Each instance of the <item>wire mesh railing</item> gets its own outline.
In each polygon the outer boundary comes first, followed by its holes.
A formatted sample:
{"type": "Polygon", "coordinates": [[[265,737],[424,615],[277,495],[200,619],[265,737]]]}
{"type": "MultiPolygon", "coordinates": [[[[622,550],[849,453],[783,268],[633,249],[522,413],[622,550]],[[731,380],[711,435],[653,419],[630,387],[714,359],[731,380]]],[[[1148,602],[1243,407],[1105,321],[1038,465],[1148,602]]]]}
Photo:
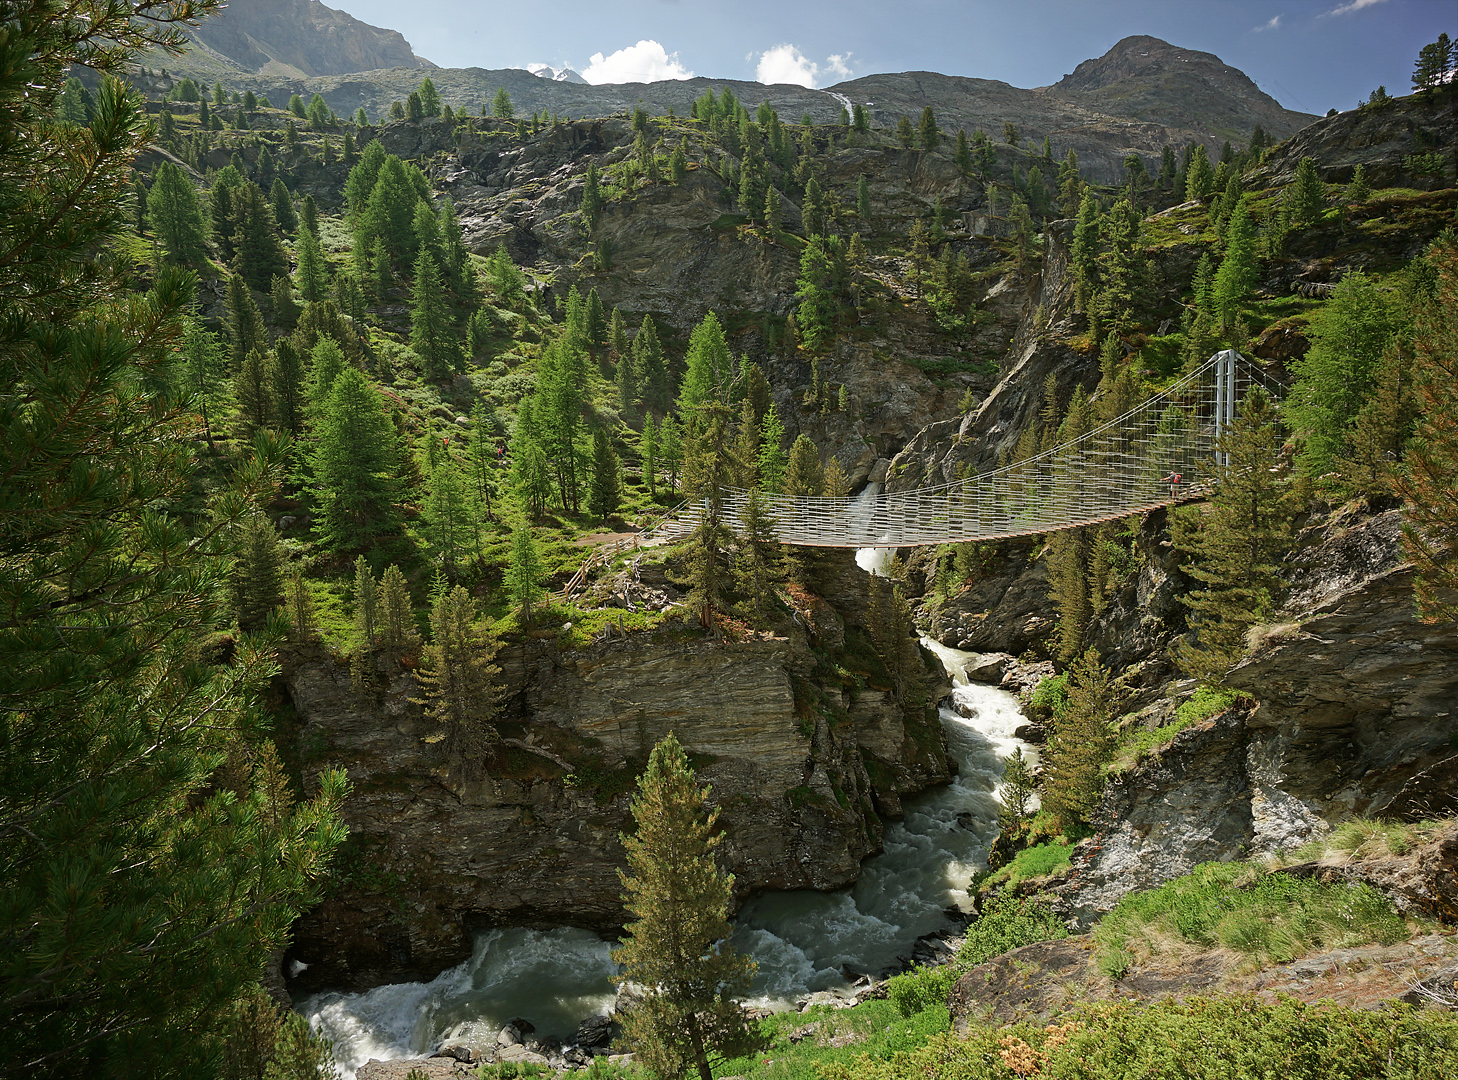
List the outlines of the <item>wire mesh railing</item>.
{"type": "MultiPolygon", "coordinates": [[[[951,483],[860,498],[758,496],[779,541],[789,545],[852,548],[914,546],[1010,538],[1099,524],[1205,495],[1211,486],[1204,464],[1215,457],[1218,435],[1234,420],[1240,401],[1257,385],[1277,395],[1280,388],[1233,350],[1226,350],[1173,385],[1086,434],[1017,463],[951,483]]],[[[734,488],[725,493],[722,519],[739,533],[748,492],[734,488]]],[[[705,508],[688,502],[677,517],[677,530],[686,533],[699,523],[705,508]]]]}

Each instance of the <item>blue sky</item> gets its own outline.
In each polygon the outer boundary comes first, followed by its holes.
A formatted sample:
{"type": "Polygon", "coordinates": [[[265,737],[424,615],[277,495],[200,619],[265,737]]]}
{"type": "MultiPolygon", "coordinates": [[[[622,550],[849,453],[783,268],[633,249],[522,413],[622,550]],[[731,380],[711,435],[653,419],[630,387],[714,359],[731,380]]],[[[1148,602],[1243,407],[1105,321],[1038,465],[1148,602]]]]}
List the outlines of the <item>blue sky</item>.
{"type": "Polygon", "coordinates": [[[402,31],[418,53],[443,66],[525,67],[533,63],[572,67],[595,81],[642,81],[685,74],[763,81],[795,81],[822,87],[875,72],[922,70],[1001,80],[1023,88],[1049,84],[1129,34],[1151,34],[1182,47],[1212,52],[1246,73],[1286,107],[1311,112],[1350,108],[1381,83],[1393,94],[1407,93],[1416,52],[1444,31],[1458,38],[1458,0],[841,0],[835,3],[801,0],[516,0],[325,0],[365,21],[402,31]]]}

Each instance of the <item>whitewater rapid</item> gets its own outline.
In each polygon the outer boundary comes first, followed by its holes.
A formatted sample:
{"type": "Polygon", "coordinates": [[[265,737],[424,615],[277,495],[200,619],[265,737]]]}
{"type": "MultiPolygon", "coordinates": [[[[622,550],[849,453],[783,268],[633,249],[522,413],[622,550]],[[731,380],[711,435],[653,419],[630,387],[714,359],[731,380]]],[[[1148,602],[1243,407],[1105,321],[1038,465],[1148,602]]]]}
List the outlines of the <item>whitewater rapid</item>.
{"type": "MultiPolygon", "coordinates": [[[[954,682],[953,694],[939,711],[958,772],[949,784],[904,801],[904,819],[886,826],[882,852],[866,861],[856,885],[835,892],[771,891],[749,900],[736,917],[732,943],[754,956],[759,966],[752,992],[758,1005],[783,1009],[808,992],[843,986],[861,974],[879,975],[909,955],[918,937],[947,927],[950,909],[969,910],[968,885],[985,866],[988,848],[995,836],[1004,761],[1018,746],[1032,759],[1036,752],[1014,735],[1024,720],[1015,698],[997,688],[969,683],[962,670],[973,657],[923,637],[922,644],[941,660],[954,682]]],[[[392,984],[356,994],[320,993],[299,1003],[299,1009],[332,1040],[344,1080],[354,1080],[354,1069],[372,1058],[389,1060],[428,1054],[447,1038],[492,1037],[508,1020],[523,1016],[535,1025],[537,1035],[570,1039],[581,1019],[608,1011],[613,1001],[611,945],[587,930],[561,928],[549,931],[510,929],[478,933],[471,958],[428,983],[392,984]]],[[[860,555],[873,573],[883,557],[866,548],[860,555]]]]}

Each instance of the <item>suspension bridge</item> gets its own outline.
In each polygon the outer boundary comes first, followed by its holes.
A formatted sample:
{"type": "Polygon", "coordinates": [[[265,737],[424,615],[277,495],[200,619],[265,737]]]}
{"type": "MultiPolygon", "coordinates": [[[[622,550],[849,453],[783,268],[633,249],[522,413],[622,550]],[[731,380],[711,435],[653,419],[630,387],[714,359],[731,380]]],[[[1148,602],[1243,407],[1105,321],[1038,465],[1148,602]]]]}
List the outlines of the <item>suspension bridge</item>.
{"type": "MultiPolygon", "coordinates": [[[[758,496],[779,541],[788,545],[843,548],[904,547],[1011,538],[1100,524],[1208,495],[1213,478],[1204,471],[1207,462],[1220,459],[1215,442],[1236,417],[1240,403],[1255,386],[1279,396],[1280,388],[1234,350],[1225,350],[1178,382],[1088,433],[1015,464],[947,484],[857,498],[758,496]]],[[[688,503],[654,532],[668,539],[684,536],[698,526],[706,509],[702,504],[688,503]]],[[[722,522],[741,533],[748,491],[730,488],[723,501],[722,522]]]]}

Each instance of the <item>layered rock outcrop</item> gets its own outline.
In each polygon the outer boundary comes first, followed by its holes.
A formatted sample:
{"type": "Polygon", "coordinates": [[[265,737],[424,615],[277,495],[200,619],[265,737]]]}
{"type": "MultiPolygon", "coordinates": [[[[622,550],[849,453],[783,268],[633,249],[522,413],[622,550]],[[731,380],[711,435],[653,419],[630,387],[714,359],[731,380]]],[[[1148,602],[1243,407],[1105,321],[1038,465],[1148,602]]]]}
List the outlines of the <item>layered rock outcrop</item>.
{"type": "Polygon", "coordinates": [[[507,742],[478,779],[426,737],[435,727],[413,701],[420,691],[408,671],[381,670],[368,692],[354,690],[347,669],[326,655],[296,656],[288,668],[288,690],[303,724],[298,743],[309,774],[330,766],[348,767],[353,789],[344,811],[353,836],[344,859],[344,887],[298,924],[284,970],[307,964],[291,989],[354,988],[432,975],[469,955],[471,929],[491,925],[577,925],[609,932],[621,924],[618,834],[631,826],[627,797],[653,743],[674,730],[712,793],[728,836],[722,850],[739,898],[759,889],[834,888],[855,880],[863,859],[880,848],[881,814],[899,813],[900,797],[948,777],[940,727],[930,715],[909,717],[890,691],[852,688],[817,677],[815,650],[828,647],[797,632],[736,643],[707,642],[700,633],[670,623],[662,630],[575,650],[533,638],[507,646],[499,656],[506,693],[500,729],[507,742]]]}
{"type": "Polygon", "coordinates": [[[1300,557],[1283,622],[1255,630],[1252,653],[1226,679],[1259,703],[1252,709],[1235,708],[1181,733],[1153,758],[1112,782],[1094,816],[1098,835],[1079,845],[1068,881],[1059,890],[1069,916],[1085,926],[1130,891],[1160,884],[1202,862],[1297,846],[1352,816],[1430,816],[1454,810],[1452,778],[1458,771],[1458,631],[1450,624],[1428,624],[1418,619],[1412,600],[1412,567],[1401,558],[1399,510],[1371,516],[1339,515],[1326,522],[1300,557]]]}

